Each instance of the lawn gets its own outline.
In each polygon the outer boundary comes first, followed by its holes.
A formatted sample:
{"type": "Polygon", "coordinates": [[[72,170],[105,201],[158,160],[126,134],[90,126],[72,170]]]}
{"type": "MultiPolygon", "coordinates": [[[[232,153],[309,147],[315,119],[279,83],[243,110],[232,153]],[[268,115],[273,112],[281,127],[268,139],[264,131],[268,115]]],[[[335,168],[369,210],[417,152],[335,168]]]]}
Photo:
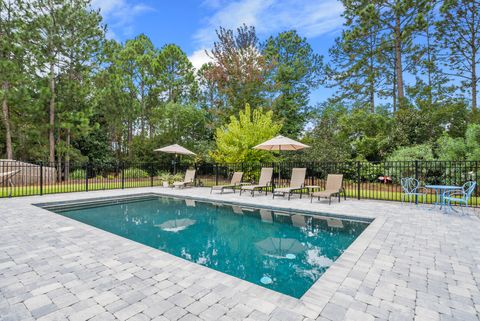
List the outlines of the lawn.
{"type": "MultiPolygon", "coordinates": [[[[0,188],[0,198],[12,196],[10,197],[28,196],[44,194],[49,194],[87,191],[87,185],[84,179],[79,180],[71,180],[67,183],[63,182],[58,184],[44,185],[42,189],[38,185],[20,186],[15,186],[13,189],[8,187],[0,188]]],[[[401,194],[399,186],[370,183],[368,184],[361,184],[360,189],[360,199],[371,199],[393,201],[401,201],[401,194]]],[[[88,181],[88,191],[118,189],[122,189],[122,182],[120,178],[112,179],[101,179],[95,178],[88,181]]],[[[152,178],[125,179],[123,187],[128,188],[158,186],[162,186],[162,180],[156,177],[152,178]]],[[[351,182],[345,182],[345,186],[346,197],[354,199],[358,197],[358,189],[357,185],[351,182]]],[[[214,177],[203,177],[199,179],[200,186],[209,187],[216,185],[214,177]]],[[[435,194],[428,194],[426,203],[435,203],[436,199],[435,194]]],[[[471,197],[470,205],[478,205],[479,197],[471,197]]],[[[218,183],[220,185],[229,183],[229,181],[221,179],[218,183]]],[[[308,192],[303,190],[304,195],[308,192]]]]}

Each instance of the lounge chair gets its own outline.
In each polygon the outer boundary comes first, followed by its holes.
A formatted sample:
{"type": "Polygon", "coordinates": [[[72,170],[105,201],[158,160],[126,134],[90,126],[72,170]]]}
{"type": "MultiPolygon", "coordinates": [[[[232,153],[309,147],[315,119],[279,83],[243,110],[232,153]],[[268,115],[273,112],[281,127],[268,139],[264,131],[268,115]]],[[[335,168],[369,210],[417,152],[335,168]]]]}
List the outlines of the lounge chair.
{"type": "Polygon", "coordinates": [[[292,174],[289,187],[279,188],[275,188],[274,192],[273,193],[273,198],[277,195],[281,194],[284,198],[287,193],[288,195],[288,199],[289,201],[291,196],[294,191],[300,191],[300,199],[302,196],[302,191],[304,187],[305,178],[306,174],[306,168],[293,168],[292,170],[292,174]]]}
{"type": "Polygon", "coordinates": [[[266,194],[268,193],[267,190],[271,185],[272,178],[273,172],[273,168],[263,168],[262,167],[259,181],[257,185],[245,185],[241,186],[240,191],[240,196],[242,193],[242,191],[247,191],[247,190],[251,192],[251,195],[253,198],[255,190],[261,190],[259,191],[265,190],[266,194]]]}
{"type": "Polygon", "coordinates": [[[225,185],[212,186],[211,189],[210,194],[211,194],[213,190],[220,190],[222,195],[224,189],[232,189],[235,194],[235,189],[241,185],[242,178],[243,176],[243,172],[234,172],[230,183],[231,184],[225,185]]]}
{"type": "Polygon", "coordinates": [[[342,186],[343,180],[343,175],[341,174],[328,174],[327,178],[326,187],[324,191],[315,192],[311,193],[311,201],[312,203],[314,197],[317,197],[318,199],[322,198],[329,199],[329,205],[331,204],[331,200],[332,196],[338,195],[338,200],[340,203],[340,197],[341,192],[344,192],[344,196],[345,198],[345,193],[342,186]]]}
{"type": "Polygon", "coordinates": [[[196,170],[187,170],[185,176],[184,181],[180,182],[175,182],[173,183],[173,187],[185,188],[185,187],[189,186],[193,186],[195,178],[196,170]]]}

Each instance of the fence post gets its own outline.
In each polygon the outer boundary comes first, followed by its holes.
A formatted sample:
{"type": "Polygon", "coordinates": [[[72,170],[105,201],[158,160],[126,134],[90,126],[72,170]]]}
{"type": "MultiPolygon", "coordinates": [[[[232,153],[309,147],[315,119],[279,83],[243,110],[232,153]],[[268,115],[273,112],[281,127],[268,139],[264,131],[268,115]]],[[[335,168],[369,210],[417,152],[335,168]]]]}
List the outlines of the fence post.
{"type": "Polygon", "coordinates": [[[124,163],[122,160],[121,165],[121,186],[122,190],[124,189],[125,185],[125,180],[124,171],[125,165],[124,167],[124,163]]]}
{"type": "Polygon", "coordinates": [[[89,188],[88,184],[89,168],[89,164],[87,161],[85,171],[85,184],[86,192],[88,192],[89,188]]]}
{"type": "MultiPolygon", "coordinates": [[[[418,166],[418,160],[415,160],[415,179],[417,180],[419,179],[418,166]]],[[[415,203],[418,204],[418,195],[415,195],[415,203]]]]}
{"type": "Polygon", "coordinates": [[[219,179],[219,171],[218,162],[215,166],[215,183],[216,181],[215,185],[218,185],[219,181],[218,183],[219,179]]]}
{"type": "Polygon", "coordinates": [[[361,192],[361,165],[360,161],[357,161],[357,199],[360,200],[361,198],[360,194],[361,192]]]}
{"type": "Polygon", "coordinates": [[[154,173],[154,171],[153,164],[150,165],[151,169],[150,167],[151,182],[151,187],[153,187],[154,173]]]}
{"type": "Polygon", "coordinates": [[[41,160],[40,165],[40,195],[43,195],[43,163],[41,160]]]}

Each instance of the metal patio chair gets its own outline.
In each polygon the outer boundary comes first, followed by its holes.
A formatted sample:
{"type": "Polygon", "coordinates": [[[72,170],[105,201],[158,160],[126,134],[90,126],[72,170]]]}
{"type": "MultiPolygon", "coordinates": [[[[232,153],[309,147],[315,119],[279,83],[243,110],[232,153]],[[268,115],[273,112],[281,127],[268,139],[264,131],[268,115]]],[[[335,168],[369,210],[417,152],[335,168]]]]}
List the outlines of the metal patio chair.
{"type": "Polygon", "coordinates": [[[456,212],[451,203],[455,203],[459,204],[463,213],[462,203],[466,209],[468,208],[468,204],[471,197],[476,187],[476,181],[467,181],[462,187],[461,189],[451,190],[447,191],[443,194],[443,198],[446,205],[451,209],[456,212]]]}
{"type": "Polygon", "coordinates": [[[411,177],[407,177],[405,178],[401,178],[402,195],[401,197],[402,205],[405,201],[406,198],[409,204],[413,201],[418,205],[419,198],[422,198],[422,202],[424,205],[426,204],[427,190],[425,187],[420,186],[420,182],[416,179],[411,177]]]}

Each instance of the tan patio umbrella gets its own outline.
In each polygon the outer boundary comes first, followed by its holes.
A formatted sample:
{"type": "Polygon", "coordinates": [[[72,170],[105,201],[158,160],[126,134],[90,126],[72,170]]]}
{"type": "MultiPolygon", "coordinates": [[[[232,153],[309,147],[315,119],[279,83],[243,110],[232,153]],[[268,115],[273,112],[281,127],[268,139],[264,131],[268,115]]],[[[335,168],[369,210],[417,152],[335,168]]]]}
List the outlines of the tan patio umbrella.
{"type": "Polygon", "coordinates": [[[173,145],[166,146],[158,149],[153,150],[155,151],[164,152],[166,153],[175,154],[174,169],[174,173],[176,173],[176,161],[177,155],[196,155],[195,153],[187,149],[182,146],[177,144],[173,144],[173,145]]]}
{"type": "MultiPolygon", "coordinates": [[[[261,150],[276,151],[292,151],[301,150],[305,148],[309,148],[310,146],[281,135],[279,135],[271,139],[253,147],[255,149],[261,150]]],[[[279,184],[281,179],[280,166],[279,168],[279,184]]]]}
{"type": "Polygon", "coordinates": [[[290,151],[301,150],[305,148],[309,148],[310,146],[281,135],[279,135],[265,142],[253,147],[255,149],[273,151],[290,151]]]}

